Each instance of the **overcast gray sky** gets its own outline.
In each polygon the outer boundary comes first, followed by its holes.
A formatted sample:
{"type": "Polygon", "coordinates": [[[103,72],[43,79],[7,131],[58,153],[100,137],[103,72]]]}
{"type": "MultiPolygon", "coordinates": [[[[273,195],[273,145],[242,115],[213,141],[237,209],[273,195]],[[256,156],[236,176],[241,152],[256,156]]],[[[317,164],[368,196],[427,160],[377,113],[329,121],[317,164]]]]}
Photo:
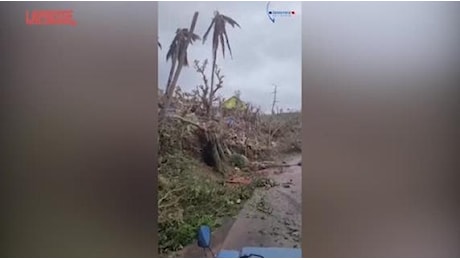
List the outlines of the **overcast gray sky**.
{"type": "MultiPolygon", "coordinates": [[[[233,60],[228,54],[227,49],[225,61],[222,57],[222,52],[218,53],[218,59],[217,63],[225,76],[224,86],[221,92],[222,97],[230,97],[237,90],[241,91],[242,99],[259,106],[265,111],[270,111],[272,100],[273,84],[278,84],[278,104],[279,108],[300,110],[301,106],[301,2],[272,2],[270,6],[272,10],[295,10],[297,14],[291,17],[278,18],[274,24],[268,18],[266,12],[267,2],[159,2],[159,39],[164,48],[159,51],[159,87],[163,89],[166,83],[170,67],[170,62],[166,62],[166,53],[177,28],[189,28],[194,11],[199,11],[196,33],[202,37],[209,25],[215,10],[234,19],[241,25],[241,29],[228,26],[227,31],[233,55],[233,60]]],[[[212,59],[211,41],[207,40],[204,46],[201,41],[190,46],[188,54],[191,65],[195,59],[202,60],[207,58],[209,62],[208,68],[210,71],[212,59]]],[[[190,67],[183,70],[178,84],[185,90],[190,90],[202,83],[200,75],[190,67]]]]}

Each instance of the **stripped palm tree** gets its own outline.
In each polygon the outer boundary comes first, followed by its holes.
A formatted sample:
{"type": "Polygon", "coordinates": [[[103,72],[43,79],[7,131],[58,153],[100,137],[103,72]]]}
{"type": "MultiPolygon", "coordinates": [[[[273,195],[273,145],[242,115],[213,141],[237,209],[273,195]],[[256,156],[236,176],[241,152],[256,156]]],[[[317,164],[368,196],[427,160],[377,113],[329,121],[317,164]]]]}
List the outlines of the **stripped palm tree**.
{"type": "Polygon", "coordinates": [[[189,66],[187,55],[187,50],[188,44],[192,44],[192,43],[200,38],[199,36],[193,33],[189,33],[189,30],[186,28],[179,28],[176,30],[176,34],[170,46],[166,56],[166,61],[170,60],[172,62],[167,84],[167,89],[170,85],[176,70],[176,65],[182,61],[182,66],[189,66]],[[182,57],[182,52],[184,53],[182,57]]]}
{"type": "MultiPolygon", "coordinates": [[[[226,24],[230,24],[233,28],[236,26],[241,28],[239,24],[236,21],[229,17],[219,13],[218,11],[214,11],[214,17],[212,20],[210,25],[205,33],[203,37],[203,44],[204,44],[212,28],[214,28],[213,33],[212,49],[213,55],[213,63],[211,75],[211,89],[210,93],[214,92],[213,91],[214,85],[214,77],[217,58],[217,52],[220,44],[222,50],[223,58],[225,58],[225,46],[226,44],[230,54],[232,58],[232,53],[227,34],[226,29],[226,24]]],[[[211,96],[211,101],[213,98],[211,96]]]]}
{"type": "Polygon", "coordinates": [[[169,48],[166,59],[172,62],[165,93],[165,98],[162,110],[160,116],[160,120],[163,119],[166,111],[165,110],[169,107],[171,100],[173,94],[181,71],[184,66],[188,66],[187,51],[188,45],[201,38],[199,36],[193,33],[197,20],[198,16],[198,12],[195,12],[192,21],[190,29],[185,28],[176,30],[176,34],[169,48]]]}

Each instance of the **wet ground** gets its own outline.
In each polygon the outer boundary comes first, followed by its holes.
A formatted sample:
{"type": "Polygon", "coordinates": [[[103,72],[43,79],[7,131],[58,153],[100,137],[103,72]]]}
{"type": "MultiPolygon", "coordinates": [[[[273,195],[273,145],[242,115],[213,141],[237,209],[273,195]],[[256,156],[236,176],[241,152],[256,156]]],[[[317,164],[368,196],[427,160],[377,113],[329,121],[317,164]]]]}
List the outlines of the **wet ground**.
{"type": "MultiPolygon", "coordinates": [[[[248,200],[239,214],[233,219],[229,219],[225,221],[223,226],[213,232],[212,248],[215,254],[222,249],[228,249],[239,250],[243,247],[251,246],[300,248],[301,230],[301,166],[293,166],[280,169],[276,168],[266,170],[265,174],[279,185],[268,188],[257,188],[252,198],[248,200]]],[[[183,257],[203,257],[203,251],[194,244],[184,249],[183,257]]],[[[287,164],[296,164],[301,162],[301,155],[296,155],[286,159],[287,164]]]]}
{"type": "MultiPolygon", "coordinates": [[[[262,188],[255,191],[254,195],[245,205],[241,211],[222,244],[222,249],[233,249],[238,250],[246,246],[283,247],[290,247],[295,248],[300,247],[301,221],[301,166],[290,166],[292,167],[283,168],[282,172],[278,169],[270,169],[267,175],[280,185],[266,189],[262,188]]],[[[291,164],[295,164],[301,161],[301,155],[290,157],[285,163],[291,164]]]]}

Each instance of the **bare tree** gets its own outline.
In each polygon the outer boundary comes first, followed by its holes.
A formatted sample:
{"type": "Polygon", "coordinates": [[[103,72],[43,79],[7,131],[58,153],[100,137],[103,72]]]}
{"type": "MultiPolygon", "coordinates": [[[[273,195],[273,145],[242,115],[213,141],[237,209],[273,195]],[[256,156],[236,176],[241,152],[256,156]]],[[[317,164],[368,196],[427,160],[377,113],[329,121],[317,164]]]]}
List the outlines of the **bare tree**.
{"type": "Polygon", "coordinates": [[[209,86],[205,71],[208,63],[208,62],[207,58],[200,66],[200,64],[199,60],[195,60],[195,64],[194,66],[196,71],[201,75],[203,82],[203,84],[198,86],[197,87],[193,92],[198,96],[201,101],[201,104],[204,106],[205,110],[208,110],[208,100],[209,86]]]}
{"type": "Polygon", "coordinates": [[[225,46],[226,44],[230,54],[232,58],[232,53],[227,34],[226,28],[226,24],[230,24],[233,28],[236,26],[240,28],[240,25],[236,21],[229,17],[219,13],[218,11],[214,11],[214,17],[212,20],[210,25],[205,33],[203,37],[203,44],[204,44],[212,28],[214,28],[213,33],[212,47],[213,59],[213,65],[211,75],[211,87],[210,85],[211,93],[214,92],[214,78],[216,69],[217,53],[219,46],[219,42],[222,50],[223,58],[225,58],[225,46]]]}
{"type": "Polygon", "coordinates": [[[195,28],[199,13],[195,11],[190,28],[191,29],[179,29],[176,31],[176,35],[171,44],[169,50],[167,54],[167,60],[171,59],[172,62],[170,72],[168,79],[163,107],[160,116],[160,121],[164,118],[166,111],[169,107],[173,93],[182,69],[184,66],[188,66],[187,51],[188,45],[194,41],[199,39],[199,36],[193,33],[195,28]]]}
{"type": "Polygon", "coordinates": [[[195,70],[202,76],[203,84],[198,86],[195,92],[200,98],[204,107],[206,111],[206,115],[209,116],[211,115],[211,110],[214,102],[218,100],[216,97],[217,91],[223,87],[223,80],[224,76],[220,74],[222,73],[218,67],[215,73],[219,81],[216,85],[217,88],[211,89],[208,83],[209,82],[206,76],[206,67],[209,61],[205,60],[200,66],[199,60],[195,60],[195,70]]]}
{"type": "Polygon", "coordinates": [[[216,96],[217,91],[223,87],[223,80],[225,76],[221,74],[221,69],[217,67],[217,64],[215,67],[215,76],[217,77],[218,81],[218,82],[215,87],[216,88],[212,88],[209,94],[210,110],[208,113],[208,117],[213,116],[211,112],[211,108],[213,107],[214,102],[218,100],[218,99],[216,96]]]}

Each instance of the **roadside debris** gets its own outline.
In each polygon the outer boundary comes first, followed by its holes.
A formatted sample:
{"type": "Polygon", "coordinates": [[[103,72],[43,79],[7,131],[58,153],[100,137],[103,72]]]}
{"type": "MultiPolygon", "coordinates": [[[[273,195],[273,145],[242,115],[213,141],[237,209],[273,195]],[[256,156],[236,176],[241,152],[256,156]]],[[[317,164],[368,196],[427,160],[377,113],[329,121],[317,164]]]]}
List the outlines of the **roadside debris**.
{"type": "Polygon", "coordinates": [[[252,182],[251,178],[242,176],[232,176],[234,177],[230,177],[227,181],[226,179],[226,183],[232,184],[236,184],[247,185],[251,184],[252,182]]]}
{"type": "Polygon", "coordinates": [[[287,182],[282,183],[282,186],[285,188],[289,188],[294,185],[293,181],[291,180],[293,179],[290,180],[287,182]]]}
{"type": "Polygon", "coordinates": [[[271,215],[273,211],[273,207],[272,209],[269,205],[268,206],[264,198],[263,196],[258,203],[256,207],[258,211],[259,211],[266,214],[271,215]]]}

